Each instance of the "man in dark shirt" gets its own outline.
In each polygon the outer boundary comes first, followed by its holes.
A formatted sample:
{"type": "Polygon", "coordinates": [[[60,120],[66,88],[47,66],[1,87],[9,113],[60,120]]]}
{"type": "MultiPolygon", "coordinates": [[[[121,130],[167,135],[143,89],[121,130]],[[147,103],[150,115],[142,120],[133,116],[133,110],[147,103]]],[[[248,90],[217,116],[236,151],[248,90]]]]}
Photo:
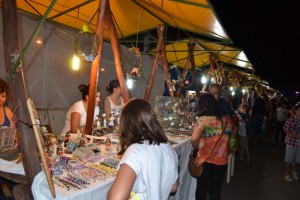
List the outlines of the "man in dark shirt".
{"type": "Polygon", "coordinates": [[[266,112],[266,100],[262,97],[259,95],[258,94],[254,100],[251,111],[250,126],[250,136],[254,137],[255,142],[260,141],[262,141],[262,126],[266,112]]]}
{"type": "Polygon", "coordinates": [[[221,87],[220,85],[216,83],[212,83],[209,88],[209,92],[214,95],[214,96],[218,102],[219,108],[222,115],[226,115],[231,116],[234,114],[233,110],[232,110],[230,105],[221,95],[221,87]]]}

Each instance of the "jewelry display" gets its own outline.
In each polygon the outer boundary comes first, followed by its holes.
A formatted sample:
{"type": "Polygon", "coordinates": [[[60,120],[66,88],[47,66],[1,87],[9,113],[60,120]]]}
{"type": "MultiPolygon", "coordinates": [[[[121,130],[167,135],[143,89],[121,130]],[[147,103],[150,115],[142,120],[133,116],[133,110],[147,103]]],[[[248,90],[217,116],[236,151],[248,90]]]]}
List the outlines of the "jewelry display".
{"type": "MultiPolygon", "coordinates": [[[[74,148],[72,155],[64,154],[55,154],[56,160],[50,157],[47,159],[53,159],[49,166],[49,170],[53,178],[54,186],[58,189],[68,191],[81,190],[90,187],[90,185],[105,181],[110,178],[116,176],[117,172],[117,168],[119,163],[119,159],[114,157],[117,150],[118,146],[117,134],[110,134],[109,137],[100,136],[102,137],[92,136],[88,135],[86,138],[78,137],[69,138],[70,142],[67,148],[71,149],[74,148]],[[88,155],[84,157],[80,158],[73,153],[79,150],[86,150],[86,148],[92,149],[95,148],[102,153],[98,154],[88,155]],[[92,143],[86,142],[92,139],[92,143]]],[[[59,145],[52,144],[48,151],[53,152],[55,145],[58,147],[59,145]]]]}
{"type": "Polygon", "coordinates": [[[196,112],[196,107],[197,103],[193,100],[186,98],[172,97],[160,96],[156,96],[155,107],[155,111],[158,117],[159,122],[160,122],[164,129],[165,130],[171,132],[185,132],[190,133],[192,128],[192,125],[195,121],[197,115],[196,112]]]}

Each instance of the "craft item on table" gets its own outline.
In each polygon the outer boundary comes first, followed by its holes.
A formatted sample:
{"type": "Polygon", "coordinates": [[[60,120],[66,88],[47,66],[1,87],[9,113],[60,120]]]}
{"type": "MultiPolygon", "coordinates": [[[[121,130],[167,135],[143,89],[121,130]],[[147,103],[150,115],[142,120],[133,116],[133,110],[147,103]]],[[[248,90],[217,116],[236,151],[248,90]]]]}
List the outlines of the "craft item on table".
{"type": "Polygon", "coordinates": [[[114,113],[115,112],[111,111],[111,116],[110,116],[108,125],[111,127],[115,126],[114,125],[114,113]]]}
{"type": "Polygon", "coordinates": [[[58,155],[62,155],[64,153],[63,148],[61,144],[59,144],[57,145],[56,154],[58,155]]]}
{"type": "Polygon", "coordinates": [[[107,137],[105,141],[105,146],[107,151],[109,149],[111,145],[111,141],[109,137],[107,137]]]}
{"type": "Polygon", "coordinates": [[[96,153],[100,152],[100,149],[96,144],[92,143],[88,143],[86,146],[90,148],[94,153],[96,153]]]}
{"type": "Polygon", "coordinates": [[[117,123],[119,126],[120,122],[120,113],[117,118],[117,123]]]}
{"type": "Polygon", "coordinates": [[[53,174],[51,175],[61,175],[63,174],[63,170],[65,169],[68,164],[68,161],[71,159],[67,157],[63,157],[61,156],[58,161],[59,162],[54,163],[52,167],[51,173],[53,174]]]}
{"type": "Polygon", "coordinates": [[[89,164],[88,166],[92,168],[104,171],[105,173],[111,176],[115,176],[117,174],[117,170],[113,168],[100,164],[89,164]]]}
{"type": "Polygon", "coordinates": [[[52,152],[52,157],[55,158],[56,158],[57,154],[57,144],[54,143],[52,146],[51,150],[52,150],[51,154],[52,152]]]}
{"type": "Polygon", "coordinates": [[[93,156],[95,154],[93,150],[89,147],[87,146],[83,146],[85,147],[78,147],[74,150],[76,151],[73,151],[73,156],[76,156],[80,158],[80,159],[84,159],[90,156],[93,156]]]}
{"type": "Polygon", "coordinates": [[[106,114],[104,113],[102,114],[103,120],[103,127],[106,128],[107,128],[106,114]]]}
{"type": "Polygon", "coordinates": [[[78,147],[84,147],[85,146],[85,142],[84,139],[81,139],[79,142],[78,147]]]}
{"type": "Polygon", "coordinates": [[[102,164],[109,167],[116,169],[117,169],[118,163],[119,165],[119,160],[112,158],[107,158],[103,160],[104,161],[100,163],[102,164]]]}
{"type": "Polygon", "coordinates": [[[97,119],[96,126],[97,130],[100,130],[101,128],[101,124],[99,119],[97,119]]]}

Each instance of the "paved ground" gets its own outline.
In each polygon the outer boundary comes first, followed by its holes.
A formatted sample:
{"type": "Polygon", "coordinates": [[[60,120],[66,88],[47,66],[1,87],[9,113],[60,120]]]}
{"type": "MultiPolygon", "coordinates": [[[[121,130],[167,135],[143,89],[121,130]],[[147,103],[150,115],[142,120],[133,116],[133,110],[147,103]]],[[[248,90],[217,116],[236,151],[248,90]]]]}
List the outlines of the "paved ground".
{"type": "Polygon", "coordinates": [[[291,183],[285,181],[284,176],[284,163],[283,161],[285,148],[272,141],[272,137],[268,137],[267,141],[253,145],[251,151],[253,158],[252,166],[250,166],[244,161],[236,161],[234,175],[231,179],[230,183],[224,183],[223,187],[222,200],[292,200],[300,200],[300,181],[295,181],[291,183]]]}

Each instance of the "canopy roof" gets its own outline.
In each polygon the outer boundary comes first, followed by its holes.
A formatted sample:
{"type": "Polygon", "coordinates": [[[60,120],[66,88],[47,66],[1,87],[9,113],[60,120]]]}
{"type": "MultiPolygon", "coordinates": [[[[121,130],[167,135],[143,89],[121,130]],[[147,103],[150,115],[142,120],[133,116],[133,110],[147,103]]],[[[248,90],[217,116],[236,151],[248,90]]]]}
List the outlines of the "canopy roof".
{"type": "MultiPolygon", "coordinates": [[[[213,8],[207,0],[140,0],[110,0],[110,6],[116,25],[118,36],[122,44],[128,44],[128,41],[135,42],[135,46],[141,48],[145,42],[146,35],[150,34],[148,41],[148,49],[154,49],[153,44],[157,44],[156,35],[157,26],[163,24],[167,26],[165,36],[167,59],[169,63],[175,64],[180,67],[190,69],[191,66],[187,65],[188,51],[188,43],[194,43],[195,45],[193,52],[195,63],[195,67],[198,68],[209,65],[209,56],[212,55],[227,66],[233,66],[240,70],[248,72],[251,80],[253,78],[254,69],[243,50],[232,46],[232,42],[226,33],[214,12],[213,8]]],[[[47,18],[47,21],[57,22],[80,30],[86,23],[94,32],[96,28],[99,4],[101,0],[57,0],[47,18]]],[[[17,6],[20,11],[37,15],[42,17],[50,6],[52,1],[46,0],[17,0],[17,6]]],[[[104,39],[109,41],[110,39],[108,31],[105,29],[104,39]]],[[[155,50],[146,51],[143,48],[143,52],[154,53],[155,50]]]]}
{"type": "MultiPolygon", "coordinates": [[[[210,4],[205,0],[188,0],[184,1],[180,0],[171,0],[167,1],[161,0],[110,0],[110,7],[117,26],[118,35],[120,38],[125,37],[149,30],[154,29],[159,25],[163,24],[208,37],[224,41],[231,42],[228,36],[218,20],[210,4]]],[[[94,30],[96,29],[97,21],[97,12],[100,0],[57,0],[47,19],[50,20],[61,23],[74,28],[81,29],[84,24],[89,24],[90,28],[94,30]]],[[[48,0],[17,0],[17,5],[18,9],[33,14],[42,16],[46,11],[52,2],[48,0]]],[[[106,30],[104,38],[109,40],[109,35],[106,30]]]]}
{"type": "Polygon", "coordinates": [[[219,61],[228,65],[232,65],[247,71],[254,72],[254,69],[243,50],[239,48],[233,47],[228,45],[220,44],[215,43],[199,39],[194,39],[193,41],[189,40],[184,40],[176,42],[166,46],[166,51],[168,62],[175,64],[180,67],[189,69],[191,66],[187,66],[188,58],[188,43],[194,43],[195,47],[194,46],[193,54],[195,62],[195,67],[198,68],[204,66],[209,65],[209,56],[212,55],[219,60],[219,61]]]}

